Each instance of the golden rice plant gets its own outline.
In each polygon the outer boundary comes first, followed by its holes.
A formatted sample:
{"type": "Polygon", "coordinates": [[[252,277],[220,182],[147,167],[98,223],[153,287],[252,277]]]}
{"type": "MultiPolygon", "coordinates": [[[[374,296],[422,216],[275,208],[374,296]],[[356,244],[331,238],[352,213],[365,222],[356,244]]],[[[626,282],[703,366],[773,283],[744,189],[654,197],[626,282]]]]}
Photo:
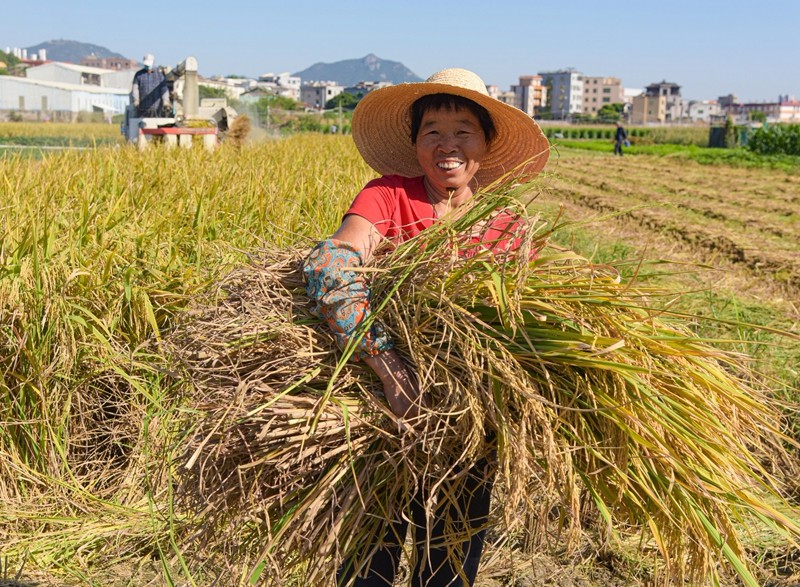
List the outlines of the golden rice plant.
{"type": "Polygon", "coordinates": [[[28,552],[43,568],[56,572],[87,573],[101,561],[152,553],[169,546],[169,535],[160,532],[174,523],[169,504],[170,451],[181,422],[180,383],[170,379],[154,343],[170,329],[176,315],[190,298],[266,241],[285,245],[314,228],[333,229],[336,213],[370,174],[352,145],[341,137],[331,137],[318,149],[306,136],[249,147],[246,153],[223,147],[214,152],[156,149],[141,153],[132,147],[55,153],[36,161],[17,154],[0,158],[0,367],[0,537],[3,556],[24,560],[28,552]],[[119,520],[116,548],[81,529],[92,520],[119,520]],[[60,527],[58,540],[51,539],[56,524],[60,527]],[[306,161],[301,174],[293,162],[306,161]],[[341,164],[329,164],[335,155],[341,164]]]}
{"type": "MultiPolygon", "coordinates": [[[[310,515],[348,499],[353,503],[400,490],[427,461],[427,447],[467,428],[486,398],[474,392],[463,415],[442,417],[440,400],[429,427],[400,434],[380,400],[371,396],[376,384],[360,365],[343,361],[324,331],[304,311],[296,272],[297,242],[331,233],[356,192],[372,175],[347,137],[300,136],[285,140],[216,151],[114,148],[52,154],[37,160],[10,153],[0,158],[0,498],[0,549],[7,567],[58,575],[64,583],[105,582],[110,567],[136,570],[156,561],[155,582],[210,585],[223,569],[222,583],[243,583],[261,560],[263,577],[290,571],[289,560],[304,551],[276,544],[271,537],[297,538],[314,527],[310,515]],[[193,328],[210,346],[209,373],[183,380],[158,341],[171,340],[177,317],[195,295],[220,281],[235,292],[226,275],[247,259],[246,251],[277,246],[270,272],[247,270],[238,277],[251,296],[246,306],[231,307],[227,326],[212,316],[198,317],[193,328]],[[272,456],[283,468],[246,467],[241,445],[204,427],[217,421],[224,430],[252,429],[285,450],[272,456]],[[202,472],[210,504],[221,504],[217,489],[239,478],[225,508],[200,511],[190,501],[174,501],[175,484],[202,472]],[[224,379],[210,387],[204,377],[217,377],[213,361],[222,343],[241,346],[239,364],[227,369],[227,381],[244,381],[227,417],[215,409],[232,393],[224,379]],[[297,323],[287,326],[288,310],[261,324],[277,305],[246,285],[259,281],[293,300],[284,307],[307,319],[301,336],[295,338],[297,323]],[[205,530],[230,524],[232,541],[209,551],[209,565],[189,565],[196,546],[214,547],[205,530]],[[291,482],[329,489],[315,493],[292,491],[277,509],[265,508],[268,494],[291,482]],[[264,478],[264,493],[253,494],[250,514],[242,516],[241,487],[264,478]],[[318,472],[307,480],[291,472],[292,443],[307,443],[298,471],[318,472]],[[286,391],[287,370],[270,371],[270,364],[307,372],[291,376],[298,386],[276,400],[275,389],[286,391]],[[265,332],[286,331],[272,350],[257,351],[265,332]],[[325,471],[342,471],[346,463],[348,477],[326,487],[325,471]],[[251,402],[255,411],[232,421],[232,415],[251,402]],[[200,451],[195,443],[206,431],[211,439],[200,451]],[[198,422],[197,436],[186,437],[198,422]],[[261,377],[267,384],[254,391],[261,377]]],[[[418,299],[424,315],[442,301],[435,320],[411,323],[391,301],[380,313],[422,373],[425,359],[447,360],[463,371],[477,362],[484,366],[471,376],[494,383],[499,359],[488,360],[504,346],[486,346],[477,325],[501,332],[487,316],[500,315],[491,303],[482,311],[483,294],[465,303],[468,280],[452,302],[432,296],[445,273],[457,284],[461,264],[446,264],[447,255],[428,260],[432,277],[419,287],[425,257],[408,250],[408,258],[373,279],[381,300],[418,299]],[[402,340],[418,331],[420,344],[437,343],[424,353],[402,340]],[[438,326],[466,325],[449,339],[436,337],[438,326]],[[463,340],[481,342],[448,347],[445,342],[463,340]],[[452,312],[466,306],[471,316],[452,312]]],[[[556,506],[573,485],[581,490],[570,498],[584,507],[586,483],[577,474],[561,477],[542,467],[541,480],[515,515],[510,504],[497,513],[521,532],[562,521],[575,530],[578,519],[556,506]],[[551,515],[524,517],[538,508],[551,515]]],[[[510,264],[498,275],[513,304],[498,296],[516,317],[517,334],[533,328],[530,315],[545,316],[542,310],[522,309],[533,281],[510,282],[508,276],[528,274],[510,264]]],[[[600,293],[611,287],[601,272],[550,247],[537,260],[542,274],[561,280],[571,265],[578,277],[591,275],[600,293]]],[[[360,528],[352,543],[367,542],[370,524],[363,518],[334,518],[308,536],[337,555],[338,541],[321,543],[325,527],[360,528]]],[[[616,507],[595,508],[612,520],[621,520],[629,502],[611,499],[630,486],[621,483],[616,493],[597,497],[616,507]]],[[[556,411],[543,400],[534,423],[553,413],[565,422],[553,431],[569,431],[580,411],[556,411]]],[[[477,281],[476,291],[498,279],[475,258],[463,266],[477,281]]],[[[524,475],[498,486],[498,506],[522,491],[524,475]]],[[[484,448],[479,431],[470,429],[463,459],[475,458],[484,448]]],[[[566,445],[581,463],[604,456],[605,442],[578,452],[566,445]]],[[[635,290],[658,302],[657,292],[618,283],[621,295],[635,290]]],[[[450,378],[426,386],[445,392],[450,378]]],[[[573,433],[580,440],[594,430],[587,425],[573,433]]],[[[483,427],[499,426],[492,410],[483,427]]],[[[508,442],[499,455],[516,450],[520,445],[508,442]]],[[[307,568],[298,559],[295,580],[307,568]]],[[[601,296],[583,309],[604,304],[601,296]]],[[[608,466],[588,477],[608,475],[608,466]]],[[[725,375],[741,372],[731,363],[725,375]]],[[[524,355],[516,345],[510,358],[524,355]]],[[[659,325],[669,314],[654,316],[659,325]]]]}
{"type": "Polygon", "coordinates": [[[61,145],[77,144],[84,145],[122,143],[123,139],[118,124],[84,123],[35,123],[27,122],[21,123],[5,122],[0,124],[0,144],[23,145],[35,146],[56,144],[61,145]]]}
{"type": "Polygon", "coordinates": [[[182,550],[198,554],[194,564],[230,565],[230,575],[251,564],[251,579],[279,585],[294,577],[301,584],[328,584],[341,563],[361,564],[378,542],[375,508],[388,518],[402,514],[415,487],[452,483],[449,492],[458,490],[458,471],[496,453],[498,518],[507,532],[534,531],[529,522],[563,528],[562,540],[575,547],[588,511],[604,524],[607,537],[636,534],[659,554],[664,581],[719,582],[723,561],[745,584],[756,585],[744,543],[746,534],[766,526],[792,543],[800,534],[797,511],[784,498],[781,482],[766,466],[767,455],[782,454],[785,440],[778,413],[745,359],[695,335],[682,318],[671,314],[660,290],[622,281],[613,267],[596,266],[571,252],[546,246],[548,232],[530,218],[518,252],[498,259],[485,251],[466,249],[462,235],[474,233],[499,206],[525,213],[513,191],[482,196],[462,215],[381,256],[372,270],[373,316],[390,330],[403,355],[414,365],[432,406],[415,426],[396,421],[383,405],[368,369],[347,361],[353,346],[338,354],[331,337],[310,313],[298,270],[304,250],[269,250],[252,266],[236,272],[223,282],[218,296],[194,310],[166,343],[193,383],[197,424],[184,451],[180,493],[187,515],[182,550]]]}

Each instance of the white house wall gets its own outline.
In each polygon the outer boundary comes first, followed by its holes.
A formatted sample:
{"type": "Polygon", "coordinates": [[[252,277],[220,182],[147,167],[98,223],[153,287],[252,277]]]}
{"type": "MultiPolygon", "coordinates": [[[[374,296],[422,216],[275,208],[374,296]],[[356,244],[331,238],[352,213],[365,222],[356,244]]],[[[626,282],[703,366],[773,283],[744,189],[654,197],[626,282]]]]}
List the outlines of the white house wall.
{"type": "Polygon", "coordinates": [[[128,91],[117,89],[92,88],[63,84],[52,84],[8,76],[0,76],[0,110],[30,111],[90,112],[99,110],[113,112],[123,112],[130,101],[128,91]]]}
{"type": "Polygon", "coordinates": [[[84,83],[84,75],[90,76],[101,79],[107,74],[113,71],[104,69],[59,62],[52,62],[37,66],[31,67],[26,69],[26,77],[29,79],[34,79],[42,81],[80,85],[84,83]]]}
{"type": "Polygon", "coordinates": [[[106,88],[118,88],[130,91],[136,70],[132,69],[126,70],[110,71],[102,75],[101,80],[102,86],[106,88]]]}
{"type": "Polygon", "coordinates": [[[75,91],[71,93],[71,112],[84,112],[101,111],[114,114],[123,113],[130,101],[128,95],[103,94],[75,91]]]}
{"type": "Polygon", "coordinates": [[[28,68],[25,75],[29,79],[59,83],[81,85],[82,76],[81,72],[63,67],[58,63],[49,63],[44,65],[28,68]]]}

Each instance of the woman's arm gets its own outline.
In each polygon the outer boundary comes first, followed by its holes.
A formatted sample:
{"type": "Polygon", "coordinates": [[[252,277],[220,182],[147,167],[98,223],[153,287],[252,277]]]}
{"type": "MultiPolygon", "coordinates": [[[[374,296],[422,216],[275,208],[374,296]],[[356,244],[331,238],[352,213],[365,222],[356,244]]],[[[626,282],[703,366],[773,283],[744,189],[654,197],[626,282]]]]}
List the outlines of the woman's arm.
{"type": "Polygon", "coordinates": [[[331,238],[349,243],[359,252],[365,264],[371,260],[374,250],[383,238],[373,224],[364,217],[353,214],[348,214],[331,238]]]}
{"type": "MultiPolygon", "coordinates": [[[[344,348],[357,328],[370,312],[368,286],[362,273],[352,270],[368,262],[382,237],[371,222],[357,215],[348,215],[332,238],[317,245],[307,259],[304,266],[308,294],[316,304],[316,312],[330,327],[340,347],[344,348]]],[[[369,332],[365,333],[354,355],[357,360],[361,359],[372,368],[381,381],[386,399],[393,413],[399,417],[412,418],[419,414],[420,391],[413,373],[393,348],[392,342],[378,325],[373,325],[369,332]]]]}
{"type": "Polygon", "coordinates": [[[428,405],[424,396],[420,392],[416,376],[395,350],[391,349],[373,356],[364,357],[364,361],[374,371],[381,381],[386,399],[393,413],[401,418],[412,419],[420,415],[420,407],[428,405]]]}

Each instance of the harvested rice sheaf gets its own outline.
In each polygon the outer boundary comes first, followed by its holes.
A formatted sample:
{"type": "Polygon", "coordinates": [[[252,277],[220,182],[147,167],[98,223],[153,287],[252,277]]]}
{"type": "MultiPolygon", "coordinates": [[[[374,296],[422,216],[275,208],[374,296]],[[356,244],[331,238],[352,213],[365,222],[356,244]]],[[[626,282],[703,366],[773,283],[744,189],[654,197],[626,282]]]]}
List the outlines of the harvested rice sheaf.
{"type": "Polygon", "coordinates": [[[761,464],[764,454],[782,451],[780,419],[743,359],[695,336],[687,324],[653,302],[662,292],[622,281],[616,271],[547,244],[549,233],[508,193],[478,197],[459,217],[441,222],[418,237],[377,257],[370,271],[373,315],[389,330],[403,356],[413,365],[432,406],[414,427],[397,421],[385,406],[377,380],[363,364],[348,359],[353,349],[339,350],[324,326],[312,315],[300,267],[308,249],[262,251],[250,265],[230,274],[211,301],[196,306],[168,343],[194,386],[196,419],[187,451],[179,492],[192,517],[194,531],[185,539],[193,551],[253,565],[253,576],[278,584],[292,576],[302,584],[329,584],[339,564],[378,545],[379,519],[401,516],[415,488],[449,486],[444,498],[458,490],[459,472],[486,458],[496,469],[497,518],[509,532],[536,519],[544,525],[556,510],[566,543],[576,543],[587,506],[610,530],[643,531],[660,554],[666,577],[701,581],[718,575],[720,557],[749,583],[741,532],[756,523],[778,530],[790,540],[800,535],[796,516],[780,497],[780,485],[761,464]],[[497,208],[511,208],[524,219],[512,253],[493,253],[465,244],[464,236],[478,231],[497,208]]]}

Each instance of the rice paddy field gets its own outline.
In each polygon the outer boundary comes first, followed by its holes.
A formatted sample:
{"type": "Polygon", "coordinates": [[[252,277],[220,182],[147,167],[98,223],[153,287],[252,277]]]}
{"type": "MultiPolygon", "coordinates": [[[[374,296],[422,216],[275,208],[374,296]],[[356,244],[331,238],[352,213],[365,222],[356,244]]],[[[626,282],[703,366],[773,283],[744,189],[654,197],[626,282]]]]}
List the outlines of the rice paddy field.
{"type": "MultiPolygon", "coordinates": [[[[636,258],[674,261],[672,268],[662,271],[672,283],[680,284],[685,294],[683,301],[689,310],[718,315],[735,322],[773,323],[796,331],[800,297],[800,174],[767,168],[746,168],[723,165],[704,165],[680,156],[632,156],[617,158],[584,151],[566,150],[548,169],[552,179],[540,200],[541,205],[561,205],[569,218],[591,219],[593,225],[581,227],[568,241],[588,255],[598,255],[602,258],[636,258]]],[[[777,348],[767,352],[777,356],[773,366],[783,373],[791,391],[798,388],[797,360],[800,356],[796,345],[787,340],[778,343],[791,351],[784,356],[777,348]]],[[[752,347],[748,351],[757,354],[765,351],[752,347]]]]}
{"type": "MultiPolygon", "coordinates": [[[[186,312],[269,250],[302,251],[333,232],[354,195],[375,174],[361,161],[350,137],[308,134],[236,146],[223,144],[217,151],[152,148],[142,153],[120,142],[108,125],[34,125],[0,123],[0,144],[25,146],[0,152],[0,585],[225,585],[270,584],[258,544],[256,500],[228,520],[226,540],[207,539],[194,553],[198,511],[216,521],[230,505],[210,488],[213,478],[194,477],[208,506],[188,508],[182,500],[188,463],[203,450],[191,428],[205,407],[193,401],[193,383],[167,358],[176,332],[187,333],[186,312]],[[255,544],[234,568],[224,562],[235,542],[255,544]],[[37,150],[37,146],[77,146],[81,149],[37,150]]],[[[795,410],[800,397],[800,166],[705,164],[676,150],[662,155],[631,152],[624,157],[555,144],[548,167],[532,188],[536,196],[529,204],[559,255],[572,251],[599,266],[616,268],[622,282],[660,291],[659,305],[691,331],[738,357],[775,404],[775,422],[762,425],[782,430],[779,446],[755,446],[759,471],[775,478],[785,500],[755,511],[787,519],[785,527],[797,527],[799,422],[795,410]]],[[[666,534],[645,539],[634,522],[612,532],[600,507],[558,531],[556,509],[513,535],[494,535],[476,584],[491,587],[695,584],[791,586],[800,583],[797,546],[768,524],[750,525],[733,515],[729,529],[746,527],[734,542],[722,536],[704,561],[690,560],[686,568],[718,568],[715,577],[679,572],[659,561],[659,548],[682,540],[666,534]],[[738,573],[738,561],[748,560],[750,572],[738,573]]],[[[759,432],[735,431],[743,447],[759,444],[759,432]]],[[[285,407],[286,418],[310,434],[317,426],[290,419],[296,407],[285,407]]],[[[235,307],[247,307],[257,292],[243,289],[235,307]]],[[[247,281],[266,296],[277,282],[247,281]]],[[[283,584],[302,586],[303,566],[283,584]]],[[[222,382],[226,374],[208,368],[203,375],[222,382]]],[[[232,495],[251,479],[241,472],[232,495]]],[[[258,371],[244,357],[236,368],[258,371]]],[[[731,423],[750,421],[734,410],[731,423]]],[[[575,503],[592,500],[586,494],[573,496],[575,503]]],[[[660,529],[656,516],[642,524],[660,529]]],[[[275,383],[264,376],[262,389],[275,383]]]]}

